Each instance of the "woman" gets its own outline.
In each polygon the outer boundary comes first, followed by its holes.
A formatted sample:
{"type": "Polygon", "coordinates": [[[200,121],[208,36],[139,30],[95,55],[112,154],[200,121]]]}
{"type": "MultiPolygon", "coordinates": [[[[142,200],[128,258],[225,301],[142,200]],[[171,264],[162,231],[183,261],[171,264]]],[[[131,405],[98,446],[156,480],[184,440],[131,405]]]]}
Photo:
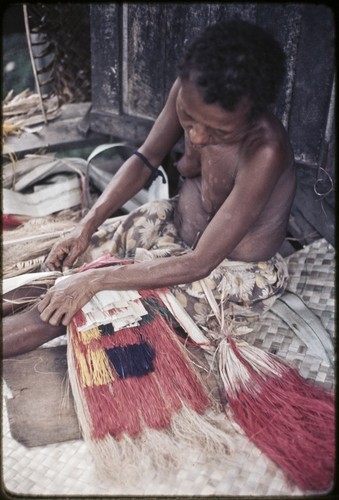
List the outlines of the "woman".
{"type": "Polygon", "coordinates": [[[144,143],[122,166],[90,211],[73,231],[54,245],[44,265],[46,270],[63,270],[71,267],[79,256],[84,253],[94,232],[106,219],[139,191],[151,177],[157,174],[156,169],[184,132],[186,149],[177,167],[182,177],[182,183],[177,197],[142,207],[127,217],[113,237],[111,254],[138,258],[131,264],[89,270],[74,275],[50,288],[33,310],[4,318],[4,337],[3,352],[6,357],[30,350],[64,333],[74,314],[100,290],[148,289],[169,287],[197,323],[213,336],[215,319],[203,292],[202,279],[231,318],[240,319],[264,311],[284,289],[287,277],[284,263],[277,253],[284,239],[295,191],[295,174],[293,153],[285,130],[277,118],[270,112],[269,107],[274,101],[285,73],[285,56],[279,45],[270,35],[258,27],[242,21],[231,21],[210,26],[187,50],[179,66],[178,77],[170,92],[165,106],[144,143]],[[140,247],[148,251],[145,261],[140,247]]]}

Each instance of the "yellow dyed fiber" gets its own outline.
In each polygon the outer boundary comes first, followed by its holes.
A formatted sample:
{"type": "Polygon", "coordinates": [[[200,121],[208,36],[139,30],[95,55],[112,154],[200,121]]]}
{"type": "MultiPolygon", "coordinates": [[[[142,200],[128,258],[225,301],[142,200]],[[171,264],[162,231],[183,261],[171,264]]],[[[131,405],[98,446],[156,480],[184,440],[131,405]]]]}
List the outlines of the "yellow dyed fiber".
{"type": "Polygon", "coordinates": [[[94,327],[80,333],[81,342],[86,345],[91,341],[93,340],[100,339],[101,335],[99,328],[95,327],[94,327]]]}
{"type": "Polygon", "coordinates": [[[74,350],[79,372],[79,376],[83,387],[90,387],[96,385],[103,385],[108,384],[114,381],[114,377],[112,372],[112,368],[110,364],[107,356],[104,350],[100,349],[95,351],[90,350],[84,355],[75,344],[74,350]]]}
{"type": "Polygon", "coordinates": [[[3,124],[3,128],[2,129],[4,138],[11,134],[18,135],[22,132],[21,126],[18,124],[9,123],[5,121],[3,124]]]}

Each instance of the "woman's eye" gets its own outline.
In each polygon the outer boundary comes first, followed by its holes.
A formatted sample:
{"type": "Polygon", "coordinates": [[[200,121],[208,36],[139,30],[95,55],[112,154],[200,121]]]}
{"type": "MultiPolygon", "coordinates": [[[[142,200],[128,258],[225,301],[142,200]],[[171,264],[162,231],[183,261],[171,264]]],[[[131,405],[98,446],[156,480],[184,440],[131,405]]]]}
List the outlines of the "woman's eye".
{"type": "Polygon", "coordinates": [[[184,111],[183,114],[185,119],[188,120],[193,121],[191,117],[184,111]]]}
{"type": "Polygon", "coordinates": [[[229,133],[225,131],[221,130],[216,130],[215,133],[217,136],[222,137],[226,137],[229,133]]]}

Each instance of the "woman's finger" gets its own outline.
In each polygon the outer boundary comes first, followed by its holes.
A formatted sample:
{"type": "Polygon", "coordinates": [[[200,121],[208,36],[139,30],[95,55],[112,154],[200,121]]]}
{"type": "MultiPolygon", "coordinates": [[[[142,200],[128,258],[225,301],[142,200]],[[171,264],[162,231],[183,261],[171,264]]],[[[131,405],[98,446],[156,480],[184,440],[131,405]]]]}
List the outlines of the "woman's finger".
{"type": "Polygon", "coordinates": [[[64,314],[65,316],[65,311],[62,309],[57,309],[50,317],[48,321],[52,326],[57,326],[61,324],[64,314]]]}
{"type": "Polygon", "coordinates": [[[62,320],[62,324],[65,326],[68,326],[71,321],[73,317],[76,313],[78,311],[68,311],[64,316],[62,320]]]}
{"type": "Polygon", "coordinates": [[[56,269],[61,270],[62,266],[62,264],[66,256],[68,255],[69,251],[68,245],[64,243],[57,243],[51,250],[46,260],[46,264],[55,268],[56,269]]]}
{"type": "Polygon", "coordinates": [[[73,246],[73,248],[64,259],[62,265],[63,269],[69,269],[73,264],[78,256],[79,252],[73,246]]]}
{"type": "Polygon", "coordinates": [[[47,292],[46,294],[41,296],[41,299],[37,306],[39,312],[42,313],[44,310],[48,305],[50,301],[50,294],[47,292]]]}

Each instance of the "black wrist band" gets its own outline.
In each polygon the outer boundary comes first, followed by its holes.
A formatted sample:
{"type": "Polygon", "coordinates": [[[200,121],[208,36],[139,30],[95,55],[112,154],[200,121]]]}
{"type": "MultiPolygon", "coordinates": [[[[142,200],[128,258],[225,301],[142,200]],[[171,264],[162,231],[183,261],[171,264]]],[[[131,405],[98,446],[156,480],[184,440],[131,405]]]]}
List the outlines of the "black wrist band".
{"type": "Polygon", "coordinates": [[[162,171],[153,166],[149,161],[143,154],[138,151],[133,151],[135,152],[131,153],[139,157],[143,162],[151,171],[152,172],[151,177],[150,177],[145,185],[145,188],[148,188],[157,177],[160,176],[162,177],[162,182],[166,184],[166,180],[162,171]]]}

